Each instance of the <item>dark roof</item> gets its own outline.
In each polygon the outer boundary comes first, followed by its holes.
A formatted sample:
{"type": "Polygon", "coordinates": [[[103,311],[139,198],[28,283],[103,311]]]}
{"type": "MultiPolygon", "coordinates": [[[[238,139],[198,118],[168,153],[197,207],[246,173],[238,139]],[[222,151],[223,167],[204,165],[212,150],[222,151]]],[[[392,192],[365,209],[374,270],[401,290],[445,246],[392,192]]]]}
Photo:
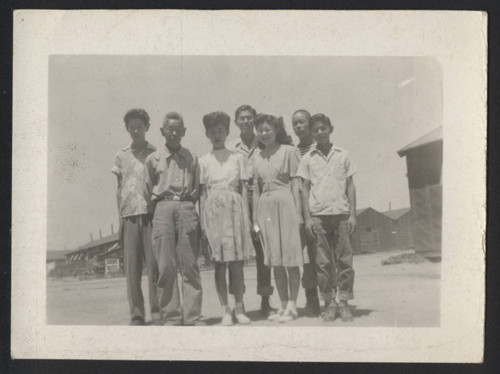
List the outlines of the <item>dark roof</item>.
{"type": "Polygon", "coordinates": [[[409,212],[410,212],[410,208],[400,208],[402,209],[397,209],[389,211],[384,212],[380,212],[383,214],[393,220],[397,220],[409,212]]]}
{"type": "Polygon", "coordinates": [[[100,258],[105,258],[111,254],[116,252],[122,250],[122,249],[119,242],[117,242],[105,252],[100,254],[96,256],[100,258]]]}
{"type": "Polygon", "coordinates": [[[371,208],[363,208],[361,209],[357,209],[356,211],[356,215],[359,215],[365,211],[371,208]]]}
{"type": "Polygon", "coordinates": [[[117,241],[118,241],[119,237],[118,233],[116,233],[90,242],[80,247],[76,250],[70,253],[76,253],[81,251],[87,249],[110,243],[117,241]]]}
{"type": "Polygon", "coordinates": [[[409,151],[413,149],[433,142],[443,140],[443,127],[441,126],[423,136],[409,144],[398,151],[397,152],[400,157],[403,157],[409,151]]]}
{"type": "Polygon", "coordinates": [[[65,260],[66,253],[67,254],[68,254],[72,252],[72,250],[49,250],[47,251],[46,260],[49,261],[54,261],[61,260],[65,260]]]}

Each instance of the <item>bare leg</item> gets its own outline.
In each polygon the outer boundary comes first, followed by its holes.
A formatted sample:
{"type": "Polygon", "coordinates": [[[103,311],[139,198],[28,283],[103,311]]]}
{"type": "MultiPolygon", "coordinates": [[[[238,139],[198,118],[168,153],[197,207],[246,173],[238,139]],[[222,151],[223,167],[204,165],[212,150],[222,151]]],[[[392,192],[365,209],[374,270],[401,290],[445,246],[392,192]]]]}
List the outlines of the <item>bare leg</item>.
{"type": "Polygon", "coordinates": [[[290,297],[289,299],[295,303],[296,303],[300,286],[300,268],[298,267],[287,267],[288,277],[288,283],[290,291],[290,297]]]}
{"type": "Polygon", "coordinates": [[[243,304],[244,284],[243,261],[233,261],[229,263],[229,267],[231,276],[231,280],[233,287],[233,292],[235,299],[235,307],[234,314],[236,319],[239,324],[246,324],[250,323],[250,319],[245,315],[244,310],[243,304]]]}
{"type": "Polygon", "coordinates": [[[288,282],[288,278],[287,273],[285,267],[281,266],[273,267],[274,271],[275,280],[281,302],[282,309],[286,309],[289,298],[288,282]]]}
{"type": "Polygon", "coordinates": [[[226,263],[216,262],[214,263],[215,269],[215,283],[220,302],[222,306],[228,306],[228,294],[226,278],[226,263]]]}
{"type": "Polygon", "coordinates": [[[235,303],[243,303],[244,285],[244,280],[243,261],[230,261],[229,264],[230,283],[232,284],[233,292],[235,299],[235,303]]]}

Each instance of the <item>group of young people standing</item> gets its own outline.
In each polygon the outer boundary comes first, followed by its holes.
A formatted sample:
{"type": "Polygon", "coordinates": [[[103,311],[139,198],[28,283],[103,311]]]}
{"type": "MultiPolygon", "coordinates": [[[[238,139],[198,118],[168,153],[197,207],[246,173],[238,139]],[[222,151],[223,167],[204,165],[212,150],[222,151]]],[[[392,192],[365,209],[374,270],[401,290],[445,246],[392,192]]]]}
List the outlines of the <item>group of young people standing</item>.
{"type": "Polygon", "coordinates": [[[167,112],[160,130],[166,142],[159,150],[146,141],[145,135],[150,125],[149,115],[142,109],[130,109],[124,117],[125,126],[133,142],[117,153],[112,171],[118,178],[117,198],[120,221],[120,239],[124,252],[127,289],[132,325],[145,325],[144,299],[141,288],[142,266],[146,263],[149,285],[149,300],[153,325],[205,325],[201,319],[202,287],[197,260],[200,250],[213,261],[216,288],[222,308],[222,325],[247,324],[251,321],[246,315],[243,300],[245,290],[244,262],[255,255],[257,271],[257,292],[261,297],[261,314],[270,320],[285,322],[299,318],[296,304],[301,282],[300,267],[303,267],[302,283],[306,296],[305,314],[316,317],[321,314],[318,291],[324,301],[323,321],[334,321],[339,314],[343,321],[353,320],[348,300],[353,298],[354,274],[349,236],[356,228],[356,199],[353,177],[357,170],[346,151],[333,145],[330,139],[333,129],[330,119],[322,114],[311,115],[307,110],[298,110],[292,114],[293,129],[300,142],[295,148],[281,118],[266,114],[258,114],[250,105],[243,105],[235,111],[235,123],[241,132],[238,138],[226,144],[231,122],[229,115],[219,111],[203,116],[206,135],[212,144],[212,151],[198,158],[180,144],[187,131],[182,116],[176,112],[167,112]],[[271,268],[280,300],[279,308],[273,309],[269,299],[272,294],[271,268]],[[234,309],[229,306],[228,293],[235,297],[234,309]],[[181,276],[182,303],[178,282],[178,272],[181,276]]]}

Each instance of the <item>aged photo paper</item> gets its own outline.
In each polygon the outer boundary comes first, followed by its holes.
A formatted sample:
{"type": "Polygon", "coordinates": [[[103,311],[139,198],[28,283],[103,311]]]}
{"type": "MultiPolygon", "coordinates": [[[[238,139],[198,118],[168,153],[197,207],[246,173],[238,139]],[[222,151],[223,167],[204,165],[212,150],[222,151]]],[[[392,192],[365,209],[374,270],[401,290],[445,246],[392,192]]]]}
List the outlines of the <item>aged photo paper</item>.
{"type": "MultiPolygon", "coordinates": [[[[469,11],[342,11],[44,10],[19,10],[14,12],[13,99],[12,278],[11,356],[16,359],[202,360],[330,362],[438,362],[477,363],[483,361],[485,292],[487,13],[469,11]],[[109,276],[124,266],[119,247],[115,193],[117,180],[110,172],[116,152],[130,142],[122,117],[129,108],[145,107],[152,119],[147,141],[162,147],[160,128],[166,112],[182,112],[187,131],[182,144],[198,156],[211,152],[202,119],[209,112],[224,111],[232,118],[227,143],[238,136],[233,114],[241,104],[253,104],[260,111],[282,117],[286,129],[297,146],[297,132],[292,127],[292,113],[299,108],[331,117],[335,147],[345,147],[356,162],[357,230],[351,237],[355,275],[352,311],[355,321],[330,323],[302,316],[305,297],[302,285],[298,295],[299,318],[289,323],[276,323],[259,317],[258,276],[253,262],[246,263],[244,303],[251,324],[221,327],[220,303],[214,285],[213,266],[200,264],[203,293],[202,319],[205,326],[155,326],[148,311],[145,326],[129,326],[125,277],[109,276]],[[411,151],[432,145],[424,160],[411,151]]],[[[276,288],[271,299],[276,308],[280,302],[276,288]]],[[[148,288],[144,275],[142,289],[148,288]]]]}

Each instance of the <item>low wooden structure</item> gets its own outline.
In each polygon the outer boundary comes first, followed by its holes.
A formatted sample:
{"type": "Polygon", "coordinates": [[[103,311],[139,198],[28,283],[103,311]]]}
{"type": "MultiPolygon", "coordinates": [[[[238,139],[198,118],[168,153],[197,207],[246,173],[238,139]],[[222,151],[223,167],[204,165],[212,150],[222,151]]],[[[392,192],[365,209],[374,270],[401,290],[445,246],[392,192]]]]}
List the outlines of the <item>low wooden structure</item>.
{"type": "Polygon", "coordinates": [[[367,253],[391,250],[400,249],[409,249],[412,245],[413,241],[413,237],[411,225],[411,217],[410,208],[406,208],[384,212],[380,212],[370,207],[357,210],[357,217],[358,227],[351,236],[351,243],[354,253],[367,253]]]}
{"type": "Polygon", "coordinates": [[[408,181],[413,219],[415,252],[429,258],[440,258],[442,247],[442,174],[443,152],[443,128],[439,127],[406,146],[397,152],[400,157],[406,157],[408,181]]]}

